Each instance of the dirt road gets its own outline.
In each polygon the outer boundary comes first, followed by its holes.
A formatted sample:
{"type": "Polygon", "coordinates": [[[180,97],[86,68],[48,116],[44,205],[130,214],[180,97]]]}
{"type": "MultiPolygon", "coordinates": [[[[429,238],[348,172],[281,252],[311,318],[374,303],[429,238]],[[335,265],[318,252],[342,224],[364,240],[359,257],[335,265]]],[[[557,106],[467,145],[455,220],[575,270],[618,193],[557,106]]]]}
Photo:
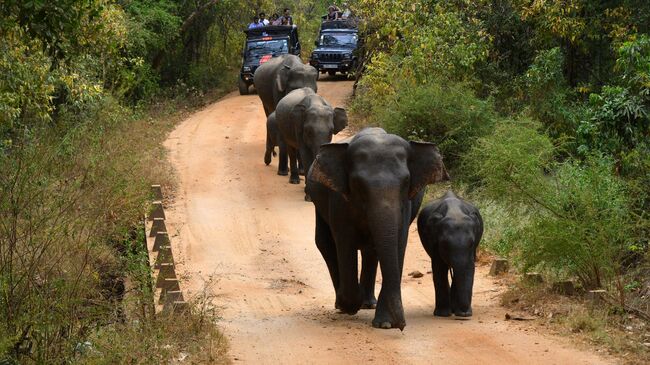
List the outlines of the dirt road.
{"type": "MultiPolygon", "coordinates": [[[[325,265],[314,243],[314,205],[303,201],[303,185],[289,185],[287,176],[276,176],[277,158],[269,167],[263,164],[265,136],[265,118],[258,95],[242,96],[231,94],[185,120],[170,136],[166,143],[179,180],[179,189],[173,205],[168,211],[168,223],[186,297],[197,296],[206,286],[223,318],[221,325],[230,342],[232,359],[236,362],[256,364],[305,363],[337,364],[362,362],[420,364],[428,363],[463,364],[599,364],[608,362],[592,354],[567,347],[562,339],[539,335],[522,324],[504,321],[505,310],[497,305],[498,286],[488,277],[486,268],[478,269],[474,291],[474,317],[468,321],[432,317],[434,298],[431,274],[419,279],[403,277],[402,289],[407,325],[404,331],[373,329],[370,324],[374,311],[365,310],[354,316],[339,314],[334,308],[334,294],[325,265]]],[[[418,270],[424,273],[430,270],[429,261],[412,226],[404,273],[418,270]]],[[[318,91],[334,105],[341,106],[350,95],[351,81],[321,81],[318,91]]]]}

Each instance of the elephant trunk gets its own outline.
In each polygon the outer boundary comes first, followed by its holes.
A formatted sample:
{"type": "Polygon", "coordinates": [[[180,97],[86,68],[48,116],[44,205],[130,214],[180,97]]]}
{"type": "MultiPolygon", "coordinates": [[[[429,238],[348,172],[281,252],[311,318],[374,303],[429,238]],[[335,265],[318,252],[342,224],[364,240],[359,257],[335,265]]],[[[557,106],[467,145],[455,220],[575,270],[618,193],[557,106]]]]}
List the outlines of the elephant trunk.
{"type": "Polygon", "coordinates": [[[368,223],[374,243],[374,247],[379,261],[382,275],[382,287],[379,295],[374,325],[384,328],[398,328],[402,331],[405,326],[405,320],[401,297],[401,266],[403,258],[400,253],[399,244],[401,217],[401,207],[398,193],[393,193],[389,191],[378,191],[368,200],[377,203],[368,205],[368,223]]]}

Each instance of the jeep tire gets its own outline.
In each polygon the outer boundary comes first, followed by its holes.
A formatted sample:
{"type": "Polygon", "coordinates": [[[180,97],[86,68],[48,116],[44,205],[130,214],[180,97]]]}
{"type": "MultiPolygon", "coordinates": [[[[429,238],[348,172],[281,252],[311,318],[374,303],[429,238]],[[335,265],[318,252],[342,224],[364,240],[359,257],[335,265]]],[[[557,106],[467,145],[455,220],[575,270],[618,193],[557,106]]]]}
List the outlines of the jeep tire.
{"type": "Polygon", "coordinates": [[[238,81],[238,86],[240,95],[248,95],[249,93],[249,86],[245,81],[240,78],[238,81]]]}

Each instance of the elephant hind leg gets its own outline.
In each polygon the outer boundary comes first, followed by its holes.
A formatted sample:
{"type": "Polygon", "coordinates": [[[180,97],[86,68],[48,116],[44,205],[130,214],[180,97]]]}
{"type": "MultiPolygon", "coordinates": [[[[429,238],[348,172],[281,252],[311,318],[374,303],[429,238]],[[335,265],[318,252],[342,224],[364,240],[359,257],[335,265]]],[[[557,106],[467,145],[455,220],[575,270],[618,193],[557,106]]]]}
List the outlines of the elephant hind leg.
{"type": "Polygon", "coordinates": [[[272,156],[276,156],[275,147],[276,144],[272,137],[271,132],[267,130],[267,134],[266,149],[264,157],[264,162],[267,166],[271,163],[272,159],[272,156]]]}
{"type": "Polygon", "coordinates": [[[290,177],[289,182],[292,184],[299,184],[300,180],[299,173],[297,165],[297,149],[291,146],[287,146],[288,148],[289,159],[290,165],[290,177]]]}
{"type": "Polygon", "coordinates": [[[363,299],[362,309],[372,309],[376,308],[377,302],[375,295],[375,285],[378,262],[377,256],[373,249],[364,249],[361,254],[362,256],[362,265],[360,283],[363,299]]]}
{"type": "Polygon", "coordinates": [[[287,176],[288,174],[288,157],[287,146],[285,142],[280,138],[278,141],[279,147],[279,155],[278,170],[277,174],[281,176],[287,176]]]}

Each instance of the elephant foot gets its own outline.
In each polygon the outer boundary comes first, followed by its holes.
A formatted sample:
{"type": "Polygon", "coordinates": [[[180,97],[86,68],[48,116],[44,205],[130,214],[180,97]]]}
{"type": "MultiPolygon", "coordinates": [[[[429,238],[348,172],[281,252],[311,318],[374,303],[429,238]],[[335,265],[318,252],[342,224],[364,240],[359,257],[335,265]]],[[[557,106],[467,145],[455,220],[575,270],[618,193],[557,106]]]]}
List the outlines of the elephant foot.
{"type": "Polygon", "coordinates": [[[373,325],[374,328],[389,329],[393,328],[390,322],[385,322],[377,323],[373,321],[372,325],[373,325]]]}
{"type": "Polygon", "coordinates": [[[271,162],[272,158],[271,156],[271,152],[267,151],[266,150],[264,157],[264,164],[268,166],[271,162]]]}
{"type": "Polygon", "coordinates": [[[357,313],[361,306],[361,303],[349,302],[345,300],[342,297],[338,296],[337,297],[335,304],[335,308],[339,310],[339,312],[344,313],[349,315],[353,315],[357,313]]]}
{"type": "Polygon", "coordinates": [[[401,330],[402,332],[405,326],[405,323],[392,323],[389,321],[379,321],[375,319],[374,321],[373,319],[372,325],[374,328],[385,329],[397,328],[401,330]]]}
{"type": "Polygon", "coordinates": [[[291,184],[300,184],[300,178],[298,177],[290,177],[289,182],[291,184]]]}
{"type": "Polygon", "coordinates": [[[385,312],[381,311],[376,311],[375,316],[372,322],[372,327],[376,328],[384,329],[399,328],[402,332],[406,324],[403,318],[400,320],[393,320],[389,314],[385,312]]]}
{"type": "Polygon", "coordinates": [[[454,311],[454,315],[457,317],[469,319],[472,315],[472,310],[470,309],[466,311],[456,310],[454,311]]]}
{"type": "Polygon", "coordinates": [[[277,174],[281,176],[288,176],[289,174],[289,172],[284,170],[278,170],[277,174]]]}
{"type": "Polygon", "coordinates": [[[442,309],[436,308],[434,311],[433,315],[435,316],[442,317],[447,317],[451,316],[451,310],[449,309],[442,309]]]}
{"type": "Polygon", "coordinates": [[[304,176],[305,176],[305,172],[304,168],[300,167],[302,168],[299,168],[299,175],[304,176]]]}
{"type": "Polygon", "coordinates": [[[361,307],[363,309],[376,309],[377,304],[377,300],[373,298],[373,299],[365,299],[361,307]]]}

